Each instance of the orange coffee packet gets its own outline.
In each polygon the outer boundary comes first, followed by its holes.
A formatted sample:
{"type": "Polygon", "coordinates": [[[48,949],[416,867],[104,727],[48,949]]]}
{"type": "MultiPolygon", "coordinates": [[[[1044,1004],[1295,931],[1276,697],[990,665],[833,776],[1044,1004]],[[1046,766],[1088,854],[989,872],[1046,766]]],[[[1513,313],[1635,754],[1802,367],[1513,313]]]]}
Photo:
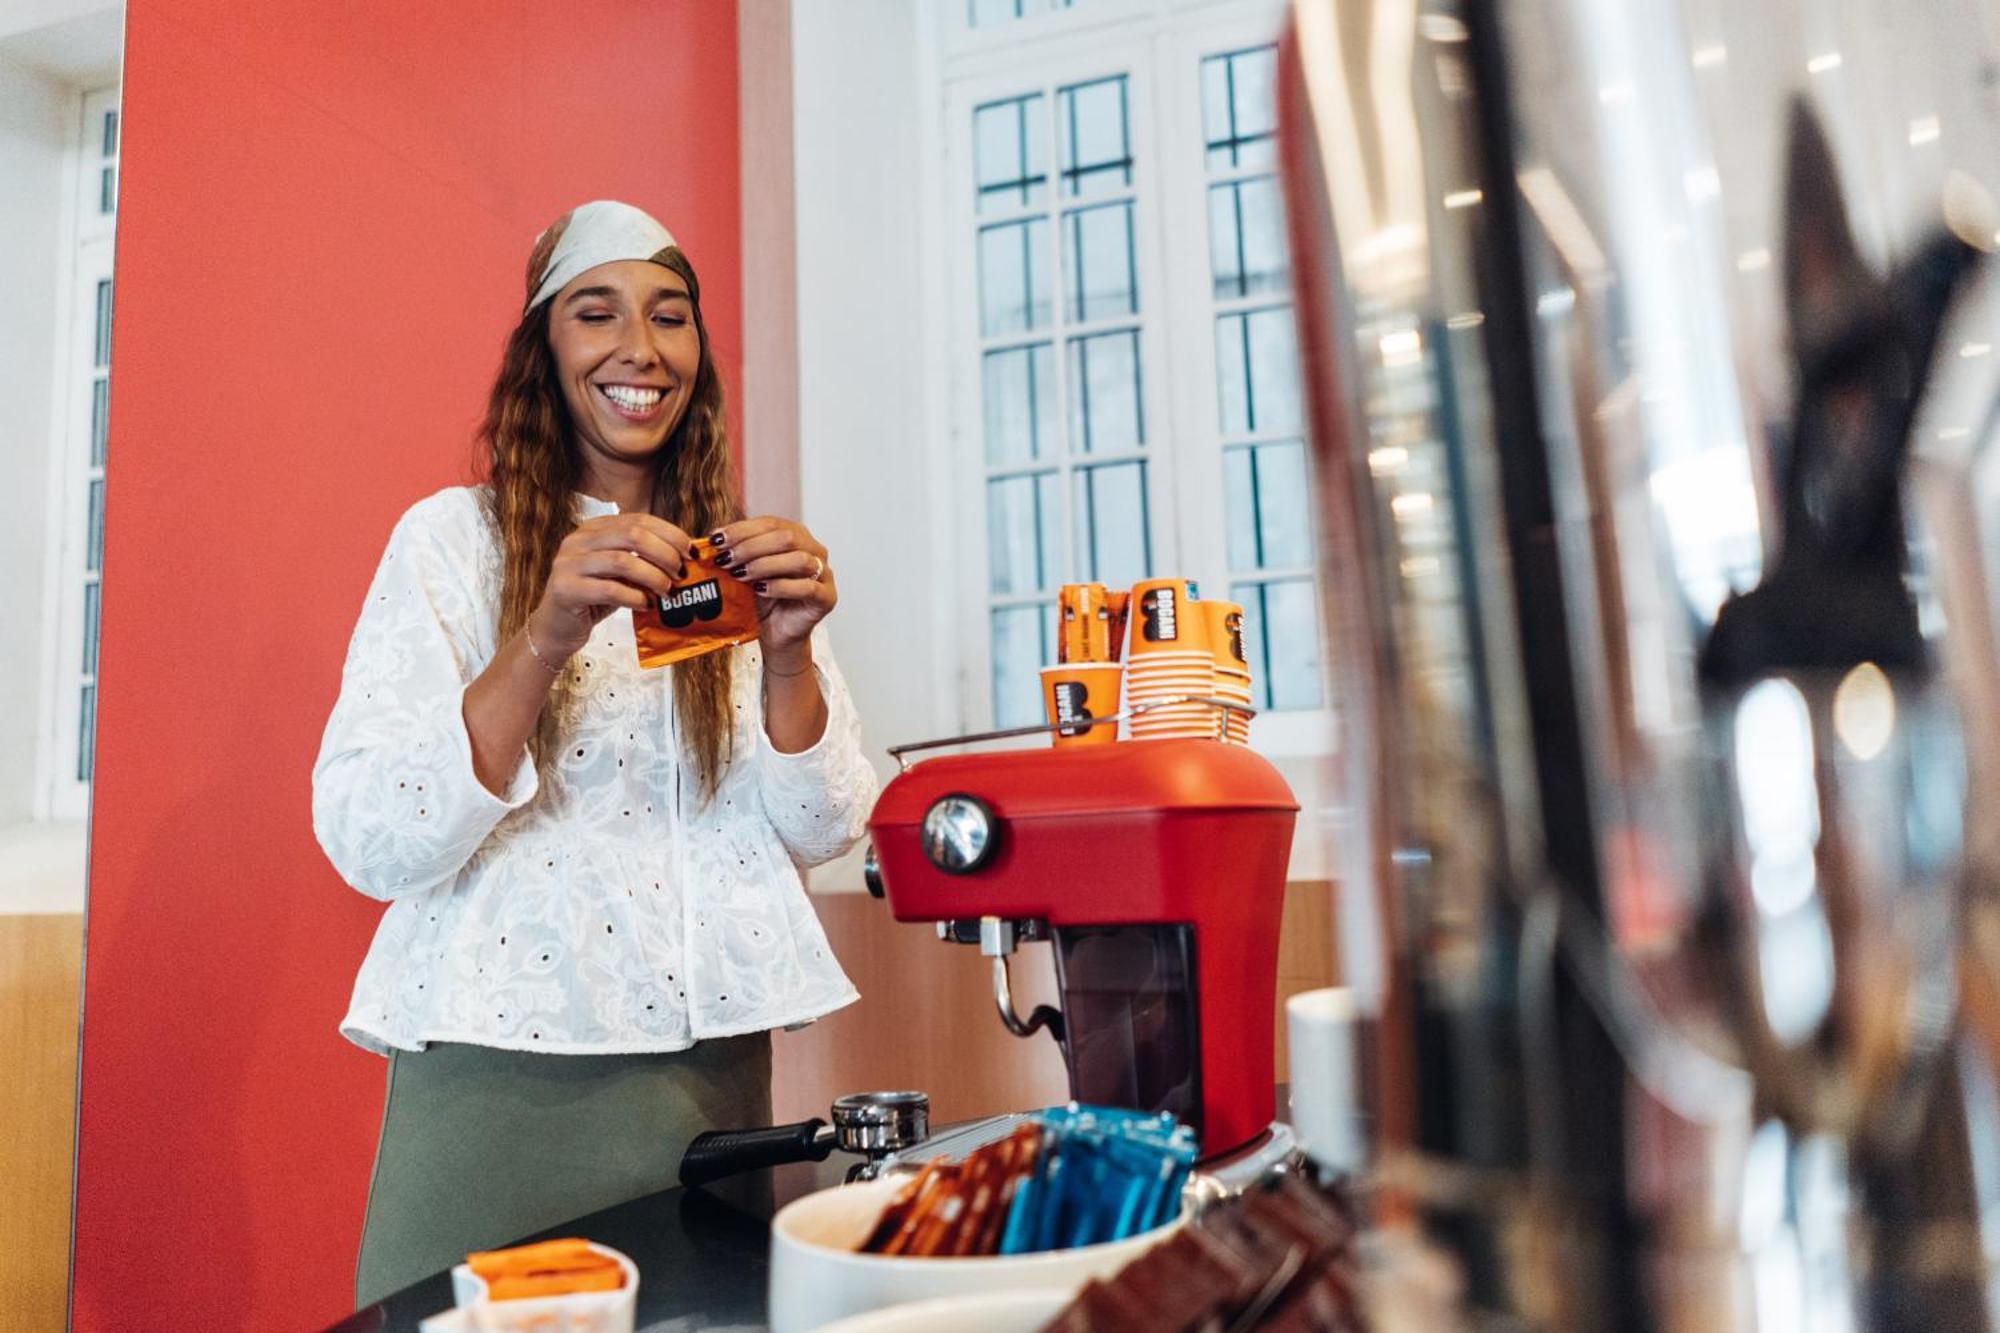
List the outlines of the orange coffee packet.
{"type": "Polygon", "coordinates": [[[648,668],[665,666],[750,641],[758,635],[758,619],[755,593],[749,584],[732,576],[716,561],[711,542],[703,539],[695,541],[682,579],[667,596],[653,598],[650,607],[634,612],[635,641],[641,667],[648,668]]]}

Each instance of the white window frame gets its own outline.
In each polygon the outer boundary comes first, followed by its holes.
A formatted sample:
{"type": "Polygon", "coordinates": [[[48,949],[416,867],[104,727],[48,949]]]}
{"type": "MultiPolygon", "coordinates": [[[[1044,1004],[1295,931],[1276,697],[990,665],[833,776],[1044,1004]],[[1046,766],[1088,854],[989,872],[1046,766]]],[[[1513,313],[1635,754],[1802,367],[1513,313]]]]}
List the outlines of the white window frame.
{"type": "Polygon", "coordinates": [[[42,819],[77,820],[88,815],[90,783],[76,777],[80,755],[81,690],[86,682],[83,657],[83,626],[87,584],[101,584],[101,572],[87,572],[90,483],[103,475],[91,459],[97,285],[112,278],[116,208],[109,216],[97,210],[103,165],[117,169],[118,153],[106,159],[101,152],[102,115],[120,108],[120,90],[115,87],[86,91],[80,98],[66,169],[63,304],[57,318],[57,439],[53,441],[49,489],[49,535],[44,605],[43,700],[35,816],[42,819]]]}
{"type": "MultiPolygon", "coordinates": [[[[1135,163],[1134,229],[1146,442],[1149,538],[1156,569],[1194,577],[1210,595],[1226,595],[1231,583],[1222,495],[1223,465],[1214,328],[1225,306],[1213,296],[1200,68],[1204,57],[1275,42],[1284,10],[1275,0],[1080,0],[1077,7],[974,30],[961,0],[946,0],[952,11],[941,26],[938,100],[944,119],[944,154],[930,188],[942,200],[946,341],[953,350],[947,410],[954,542],[961,727],[978,730],[992,723],[990,584],[977,245],[978,226],[972,112],[985,103],[1041,90],[1054,120],[1057,88],[1115,74],[1126,75],[1130,142],[1135,163]]],[[[1320,756],[1335,747],[1330,674],[1322,667],[1320,709],[1262,713],[1252,726],[1252,745],[1268,755],[1320,756]]],[[[1061,218],[1060,161],[1052,154],[1047,161],[1051,217],[1061,218]]],[[[1060,228],[1057,224],[1051,281],[1055,301],[1063,300],[1060,228]]],[[[1068,375],[1066,348],[1050,326],[1058,377],[1068,375]]],[[[1074,537],[1075,523],[1065,491],[1065,550],[1074,537]]],[[[1246,305],[1276,304],[1267,296],[1246,305]]]]}

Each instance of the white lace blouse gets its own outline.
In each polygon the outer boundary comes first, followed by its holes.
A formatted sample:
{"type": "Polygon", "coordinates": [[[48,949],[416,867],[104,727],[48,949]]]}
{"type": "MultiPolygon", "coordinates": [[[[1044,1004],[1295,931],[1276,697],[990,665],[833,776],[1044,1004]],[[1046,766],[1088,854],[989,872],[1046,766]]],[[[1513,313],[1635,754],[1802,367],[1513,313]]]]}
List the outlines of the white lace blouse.
{"type": "MultiPolygon", "coordinates": [[[[477,491],[458,487],[420,501],[398,522],[366,598],[313,775],[314,832],[340,875],[360,892],[389,903],[358,976],[342,1034],[376,1053],[446,1041],[565,1053],[625,1053],[682,1050],[698,1040],[803,1023],[858,998],[832,954],[798,872],[844,853],[862,834],[878,781],[860,746],[858,719],[821,631],[814,632],[815,671],[830,714],[822,739],[799,754],[777,752],[762,728],[760,656],[755,643],[733,650],[733,753],[715,797],[704,805],[693,771],[682,769],[670,670],[638,667],[629,610],[608,615],[566,669],[572,678],[563,749],[539,773],[525,752],[503,796],[494,796],[476,778],[462,712],[462,691],[494,655],[500,554],[477,491]]],[[[579,498],[582,517],[616,512],[610,503],[579,498]]]]}

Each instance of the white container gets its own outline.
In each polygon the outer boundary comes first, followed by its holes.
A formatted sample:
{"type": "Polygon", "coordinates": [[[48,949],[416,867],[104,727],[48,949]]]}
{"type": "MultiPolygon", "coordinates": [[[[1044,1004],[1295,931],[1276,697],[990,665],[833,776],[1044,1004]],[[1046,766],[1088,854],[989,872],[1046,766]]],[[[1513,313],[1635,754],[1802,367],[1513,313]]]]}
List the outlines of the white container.
{"type": "Polygon", "coordinates": [[[1286,1002],[1292,1126],[1307,1155],[1322,1167],[1336,1172],[1359,1172],[1365,1164],[1365,1149],[1359,1108],[1355,1025],[1359,1017],[1356,999],[1348,988],[1332,987],[1298,993],[1286,1002]]]}
{"type": "Polygon", "coordinates": [[[1093,1277],[1112,1275],[1180,1228],[1180,1221],[1125,1240],[1065,1250],[1015,1256],[920,1258],[857,1253],[903,1180],[892,1177],[815,1192],[783,1208],[772,1222],[769,1307],[771,1333],[808,1333],[851,1315],[907,1303],[994,1292],[1019,1293],[1032,1289],[1072,1294],[1093,1277]]]}
{"type": "Polygon", "coordinates": [[[635,1264],[623,1253],[590,1241],[591,1250],[616,1260],[624,1274],[624,1283],[618,1290],[494,1301],[487,1299],[487,1283],[463,1263],[452,1269],[453,1290],[461,1322],[442,1325],[448,1329],[463,1329],[473,1333],[634,1333],[639,1275],[635,1264]]]}
{"type": "Polygon", "coordinates": [[[1059,1288],[1023,1291],[979,1293],[900,1305],[844,1318],[824,1327],[819,1333],[1036,1333],[1069,1303],[1075,1293],[1059,1288]]]}

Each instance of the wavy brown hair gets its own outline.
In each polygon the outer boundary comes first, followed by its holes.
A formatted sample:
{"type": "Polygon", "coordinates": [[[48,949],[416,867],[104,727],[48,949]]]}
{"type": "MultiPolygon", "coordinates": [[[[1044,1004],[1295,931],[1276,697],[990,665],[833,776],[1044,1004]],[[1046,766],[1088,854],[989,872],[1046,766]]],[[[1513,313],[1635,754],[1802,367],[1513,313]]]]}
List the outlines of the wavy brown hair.
{"type": "MultiPolygon", "coordinates": [[[[521,628],[542,597],[557,548],[576,525],[574,498],[583,466],[549,342],[550,300],[528,311],[509,336],[479,436],[486,449],[486,507],[503,552],[498,634],[501,642],[521,628]]],[[[725,421],[723,392],[701,311],[699,282],[692,265],[677,246],[652,257],[687,282],[700,348],[700,362],[688,405],[660,451],[651,511],[693,535],[704,535],[741,516],[725,421]]],[[[694,765],[703,801],[712,796],[732,755],[730,653],[712,653],[673,666],[676,713],[686,756],[694,765]]],[[[532,743],[538,764],[557,752],[572,713],[571,679],[567,672],[555,682],[532,743]]],[[[568,217],[543,232],[530,257],[525,281],[529,296],[536,290],[568,217]]]]}

